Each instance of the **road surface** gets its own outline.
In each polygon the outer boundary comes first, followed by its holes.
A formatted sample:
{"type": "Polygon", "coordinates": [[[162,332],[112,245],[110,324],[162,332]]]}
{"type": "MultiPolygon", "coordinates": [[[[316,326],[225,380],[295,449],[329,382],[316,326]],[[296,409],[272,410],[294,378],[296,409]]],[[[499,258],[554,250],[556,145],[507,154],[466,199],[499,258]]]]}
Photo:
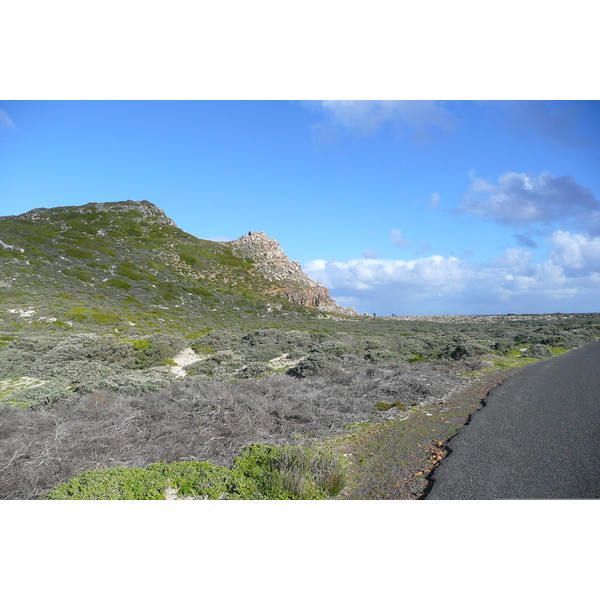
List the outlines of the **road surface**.
{"type": "Polygon", "coordinates": [[[432,473],[433,485],[424,499],[555,499],[600,498],[600,342],[595,342],[559,356],[531,364],[493,390],[487,398],[485,407],[473,415],[471,421],[447,444],[451,452],[432,473]]]}

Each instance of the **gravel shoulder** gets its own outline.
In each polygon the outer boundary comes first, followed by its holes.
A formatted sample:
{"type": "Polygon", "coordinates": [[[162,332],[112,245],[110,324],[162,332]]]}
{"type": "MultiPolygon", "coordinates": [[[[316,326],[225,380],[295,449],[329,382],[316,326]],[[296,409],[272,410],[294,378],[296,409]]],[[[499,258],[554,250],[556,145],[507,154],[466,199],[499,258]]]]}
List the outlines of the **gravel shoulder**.
{"type": "Polygon", "coordinates": [[[470,420],[470,416],[484,406],[485,399],[492,390],[522,368],[514,368],[508,370],[479,375],[467,386],[445,400],[429,406],[412,409],[402,418],[378,423],[369,423],[356,426],[347,436],[329,441],[335,448],[347,456],[349,463],[349,483],[337,499],[364,500],[401,499],[411,500],[420,499],[428,488],[433,471],[447,453],[445,445],[470,420]]]}

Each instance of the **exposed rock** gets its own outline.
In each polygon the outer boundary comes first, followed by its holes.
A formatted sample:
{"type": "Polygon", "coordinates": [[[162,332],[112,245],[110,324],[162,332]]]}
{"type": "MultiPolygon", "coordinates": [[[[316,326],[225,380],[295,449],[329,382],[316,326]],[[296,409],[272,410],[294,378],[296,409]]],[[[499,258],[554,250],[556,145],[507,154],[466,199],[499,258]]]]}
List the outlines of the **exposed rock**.
{"type": "Polygon", "coordinates": [[[254,270],[275,284],[268,292],[281,296],[293,303],[326,311],[354,315],[358,313],[352,308],[344,308],[338,305],[330,296],[327,288],[320,283],[311,279],[305,274],[297,261],[290,261],[276,240],[266,236],[264,232],[249,232],[249,233],[229,243],[233,249],[240,257],[252,259],[255,265],[254,270]]]}

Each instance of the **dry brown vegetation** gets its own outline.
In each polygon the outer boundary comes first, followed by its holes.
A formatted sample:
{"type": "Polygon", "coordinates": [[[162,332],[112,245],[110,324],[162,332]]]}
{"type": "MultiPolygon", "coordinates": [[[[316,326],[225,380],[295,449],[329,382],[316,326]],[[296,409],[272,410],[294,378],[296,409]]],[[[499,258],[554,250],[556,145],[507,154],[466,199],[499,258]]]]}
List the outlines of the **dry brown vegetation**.
{"type": "Polygon", "coordinates": [[[463,366],[446,362],[431,363],[388,363],[347,370],[336,365],[311,378],[296,378],[281,374],[264,379],[243,381],[227,384],[216,381],[182,381],[165,390],[142,396],[126,396],[111,392],[98,392],[58,401],[52,408],[30,411],[7,405],[0,406],[0,499],[33,499],[84,470],[124,466],[144,466],[157,461],[208,460],[218,465],[229,466],[242,448],[250,443],[287,444],[309,444],[316,439],[339,434],[351,423],[391,419],[414,404],[438,401],[468,383],[457,374],[463,366]],[[376,407],[377,403],[405,405],[383,410],[376,407]]]}

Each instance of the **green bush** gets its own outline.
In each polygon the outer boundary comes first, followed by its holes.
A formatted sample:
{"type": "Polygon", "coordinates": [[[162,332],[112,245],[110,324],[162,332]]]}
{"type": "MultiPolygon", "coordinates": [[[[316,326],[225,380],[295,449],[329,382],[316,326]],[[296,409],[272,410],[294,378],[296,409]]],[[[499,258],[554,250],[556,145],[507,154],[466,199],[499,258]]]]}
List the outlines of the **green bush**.
{"type": "Polygon", "coordinates": [[[52,404],[59,400],[73,396],[71,392],[65,389],[60,383],[51,382],[46,384],[17,391],[11,394],[10,399],[11,402],[27,406],[33,409],[44,407],[52,404]]]}
{"type": "Polygon", "coordinates": [[[244,361],[242,357],[229,350],[224,350],[213,353],[209,358],[191,364],[183,368],[188,375],[195,375],[224,376],[228,374],[232,376],[239,369],[243,366],[244,361]]]}
{"type": "Polygon", "coordinates": [[[458,360],[485,355],[486,354],[491,353],[491,348],[469,339],[463,336],[455,336],[453,340],[439,353],[438,357],[445,360],[458,360]]]}
{"type": "MultiPolygon", "coordinates": [[[[125,262],[118,267],[117,270],[121,276],[126,277],[132,280],[141,280],[146,278],[133,263],[125,262]]],[[[123,287],[118,285],[114,287],[123,287]]],[[[111,280],[114,281],[119,281],[117,280],[111,280]]]]}
{"type": "Polygon", "coordinates": [[[320,353],[313,353],[300,360],[298,364],[287,371],[290,375],[303,378],[318,374],[321,371],[333,361],[320,353]]]}
{"type": "Polygon", "coordinates": [[[145,468],[123,467],[94,471],[86,471],[66,482],[44,495],[43,499],[56,500],[88,500],[95,499],[146,500],[165,499],[165,493],[168,488],[176,490],[178,495],[204,499],[322,499],[337,496],[346,483],[345,467],[338,455],[322,450],[292,446],[269,446],[260,443],[244,448],[236,460],[233,469],[217,466],[209,462],[187,461],[168,463],[154,463],[145,468]]]}
{"type": "Polygon", "coordinates": [[[164,360],[173,358],[179,352],[185,348],[187,344],[182,338],[171,334],[166,334],[158,333],[147,337],[146,339],[130,340],[135,350],[135,367],[143,369],[164,364],[164,360]]]}
{"type": "Polygon", "coordinates": [[[547,346],[542,344],[535,344],[523,352],[522,355],[523,357],[532,358],[540,358],[538,359],[555,356],[551,349],[547,346]]]}
{"type": "Polygon", "coordinates": [[[116,288],[121,289],[130,289],[132,284],[127,281],[123,280],[125,279],[114,278],[106,282],[106,285],[116,288]]]}
{"type": "Polygon", "coordinates": [[[262,444],[254,444],[245,448],[235,462],[235,468],[243,474],[256,482],[260,494],[267,498],[280,499],[322,499],[335,496],[343,489],[346,481],[345,467],[338,455],[332,452],[314,448],[305,448],[297,446],[270,446],[262,444]]]}
{"type": "Polygon", "coordinates": [[[370,349],[366,350],[364,354],[364,358],[372,362],[379,362],[389,360],[399,360],[400,356],[396,353],[384,348],[379,349],[370,349]]]}
{"type": "Polygon", "coordinates": [[[190,346],[197,354],[202,355],[211,355],[215,353],[215,350],[209,346],[207,346],[199,344],[194,344],[190,346]]]}
{"type": "Polygon", "coordinates": [[[269,375],[272,371],[267,365],[262,362],[251,362],[246,365],[236,372],[236,377],[241,379],[260,378],[269,375]]]}
{"type": "Polygon", "coordinates": [[[74,248],[70,247],[65,250],[65,254],[72,257],[77,258],[84,259],[93,257],[94,255],[93,253],[83,249],[79,248],[74,248]]]}

